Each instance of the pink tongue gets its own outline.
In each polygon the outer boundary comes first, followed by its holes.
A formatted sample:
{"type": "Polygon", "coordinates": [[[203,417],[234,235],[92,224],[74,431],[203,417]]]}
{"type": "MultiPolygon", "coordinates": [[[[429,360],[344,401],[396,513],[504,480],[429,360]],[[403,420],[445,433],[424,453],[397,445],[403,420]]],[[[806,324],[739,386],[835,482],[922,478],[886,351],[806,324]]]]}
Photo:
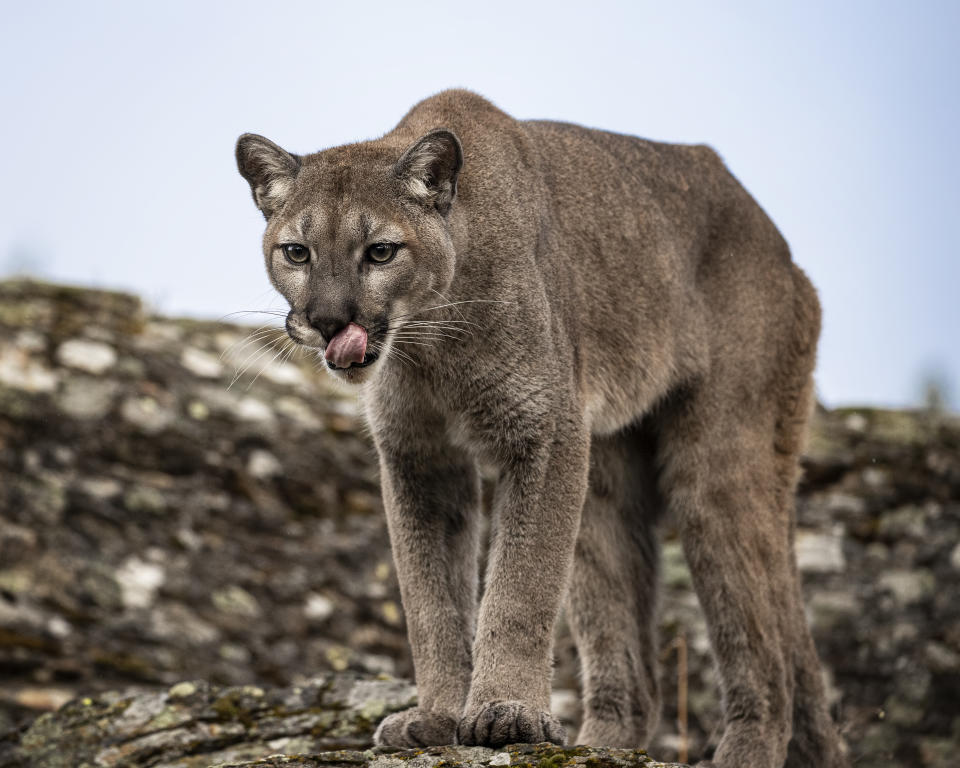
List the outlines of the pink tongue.
{"type": "Polygon", "coordinates": [[[347,368],[352,363],[360,363],[364,360],[367,342],[367,331],[357,324],[351,322],[330,340],[325,351],[325,359],[340,368],[347,368]]]}

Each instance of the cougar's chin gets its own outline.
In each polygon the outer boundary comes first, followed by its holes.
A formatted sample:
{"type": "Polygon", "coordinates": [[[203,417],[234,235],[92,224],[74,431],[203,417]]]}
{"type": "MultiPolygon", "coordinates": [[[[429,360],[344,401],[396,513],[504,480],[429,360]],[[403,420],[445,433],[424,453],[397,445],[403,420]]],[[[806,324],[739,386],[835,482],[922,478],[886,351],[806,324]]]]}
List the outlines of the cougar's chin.
{"type": "Polygon", "coordinates": [[[377,363],[381,356],[381,352],[368,352],[364,357],[363,361],[358,363],[355,362],[344,368],[338,367],[329,361],[325,361],[326,367],[335,380],[351,385],[361,385],[372,378],[377,367],[377,363]]]}

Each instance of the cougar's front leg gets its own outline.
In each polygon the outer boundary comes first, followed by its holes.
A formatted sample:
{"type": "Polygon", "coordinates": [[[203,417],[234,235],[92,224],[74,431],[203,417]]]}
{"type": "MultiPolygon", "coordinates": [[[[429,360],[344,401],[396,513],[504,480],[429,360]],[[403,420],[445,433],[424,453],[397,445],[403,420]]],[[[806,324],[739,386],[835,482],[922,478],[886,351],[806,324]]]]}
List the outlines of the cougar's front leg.
{"type": "Polygon", "coordinates": [[[549,714],[554,626],[568,581],[587,483],[590,440],[581,424],[569,418],[566,408],[559,418],[527,441],[521,438],[525,429],[515,422],[506,425],[518,440],[517,450],[503,472],[495,499],[495,528],[474,648],[474,669],[467,705],[458,728],[458,740],[463,744],[497,747],[510,743],[565,742],[566,735],[562,726],[549,714]]]}
{"type": "Polygon", "coordinates": [[[435,439],[407,437],[403,440],[378,440],[381,457],[382,486],[392,550],[398,576],[414,663],[419,702],[417,707],[388,716],[379,726],[374,738],[377,744],[404,747],[454,744],[457,723],[467,695],[471,672],[471,652],[476,608],[479,505],[479,479],[474,463],[462,452],[435,439]]]}

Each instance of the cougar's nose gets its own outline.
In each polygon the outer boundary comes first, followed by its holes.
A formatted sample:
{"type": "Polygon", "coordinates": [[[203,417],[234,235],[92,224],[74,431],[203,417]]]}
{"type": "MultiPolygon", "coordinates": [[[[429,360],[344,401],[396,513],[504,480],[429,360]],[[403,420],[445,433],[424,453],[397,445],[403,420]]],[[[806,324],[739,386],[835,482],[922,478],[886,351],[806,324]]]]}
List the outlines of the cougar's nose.
{"type": "Polygon", "coordinates": [[[354,319],[355,309],[352,305],[343,305],[336,311],[331,311],[331,306],[322,307],[319,302],[311,301],[307,305],[305,314],[309,324],[319,332],[328,343],[334,336],[354,319]]]}

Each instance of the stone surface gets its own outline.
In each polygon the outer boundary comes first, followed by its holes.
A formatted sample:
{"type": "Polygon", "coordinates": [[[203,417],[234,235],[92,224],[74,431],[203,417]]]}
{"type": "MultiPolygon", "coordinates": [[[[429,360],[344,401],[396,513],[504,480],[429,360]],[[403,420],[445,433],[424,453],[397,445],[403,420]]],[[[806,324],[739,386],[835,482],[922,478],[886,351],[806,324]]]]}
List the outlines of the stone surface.
{"type": "Polygon", "coordinates": [[[148,692],[120,691],[76,699],[54,712],[43,715],[26,728],[0,738],[0,768],[71,768],[82,765],[133,768],[162,765],[171,768],[198,768],[215,764],[236,764],[284,752],[295,753],[366,749],[370,744],[375,723],[386,714],[415,704],[415,691],[408,683],[333,675],[314,678],[299,686],[266,690],[256,686],[217,687],[202,681],[183,681],[167,689],[148,692]]]}
{"type": "Polygon", "coordinates": [[[488,766],[515,766],[519,768],[573,768],[578,765],[593,768],[685,768],[679,764],[657,762],[641,750],[611,749],[597,749],[586,747],[561,748],[545,743],[537,745],[509,745],[503,752],[474,747],[452,746],[394,752],[378,750],[332,752],[292,757],[276,756],[271,758],[217,767],[225,768],[334,768],[345,764],[370,768],[484,768],[488,766]]]}
{"type": "Polygon", "coordinates": [[[220,768],[310,767],[351,765],[378,768],[477,768],[481,766],[516,766],[520,768],[550,768],[643,766],[665,768],[676,765],[656,762],[639,750],[592,749],[583,747],[560,748],[549,744],[508,746],[500,750],[458,746],[403,751],[369,748],[376,722],[387,714],[417,703],[413,686],[397,681],[331,675],[314,678],[297,687],[266,690],[255,686],[222,688],[200,681],[183,681],[166,690],[146,693],[116,692],[77,699],[35,720],[27,729],[0,737],[0,768],[72,768],[82,766],[137,768],[200,768],[214,765],[220,768]]]}
{"type": "Polygon", "coordinates": [[[845,569],[845,560],[842,549],[843,541],[842,528],[830,533],[813,532],[802,527],[797,533],[796,540],[796,553],[798,566],[801,572],[820,573],[842,573],[845,569]]]}
{"type": "Polygon", "coordinates": [[[96,375],[103,374],[116,363],[117,357],[115,350],[109,345],[99,341],[79,338],[65,340],[58,348],[56,354],[57,361],[62,365],[80,370],[96,375]]]}
{"type": "MultiPolygon", "coordinates": [[[[63,713],[69,718],[83,700],[119,702],[131,684],[147,695],[190,700],[189,686],[259,686],[267,698],[327,673],[412,675],[403,619],[381,508],[374,456],[354,398],[333,385],[306,355],[272,368],[247,338],[255,329],[220,323],[149,316],[135,296],[35,283],[0,282],[0,734],[11,728],[4,745],[43,742],[41,714],[78,695],[63,713]],[[110,348],[115,359],[86,354],[83,365],[59,350],[80,340],[80,350],[110,348]]],[[[835,709],[857,766],[948,766],[954,754],[943,746],[960,738],[960,425],[950,414],[847,409],[816,412],[797,507],[803,583],[816,640],[835,696],[835,709]]],[[[652,753],[674,759],[681,742],[677,729],[678,647],[686,646],[690,760],[705,756],[719,722],[719,697],[703,621],[674,528],[666,521],[660,627],[664,710],[652,753]]],[[[577,657],[563,621],[557,636],[554,701],[571,734],[579,718],[577,657]]],[[[214,717],[188,726],[207,744],[243,744],[245,723],[214,717]]],[[[299,732],[273,737],[273,753],[333,748],[309,746],[299,732]]],[[[162,752],[178,725],[129,743],[162,752]]],[[[264,759],[260,754],[222,758],[226,761],[264,759]]],[[[132,714],[152,711],[139,703],[132,714]]]]}

